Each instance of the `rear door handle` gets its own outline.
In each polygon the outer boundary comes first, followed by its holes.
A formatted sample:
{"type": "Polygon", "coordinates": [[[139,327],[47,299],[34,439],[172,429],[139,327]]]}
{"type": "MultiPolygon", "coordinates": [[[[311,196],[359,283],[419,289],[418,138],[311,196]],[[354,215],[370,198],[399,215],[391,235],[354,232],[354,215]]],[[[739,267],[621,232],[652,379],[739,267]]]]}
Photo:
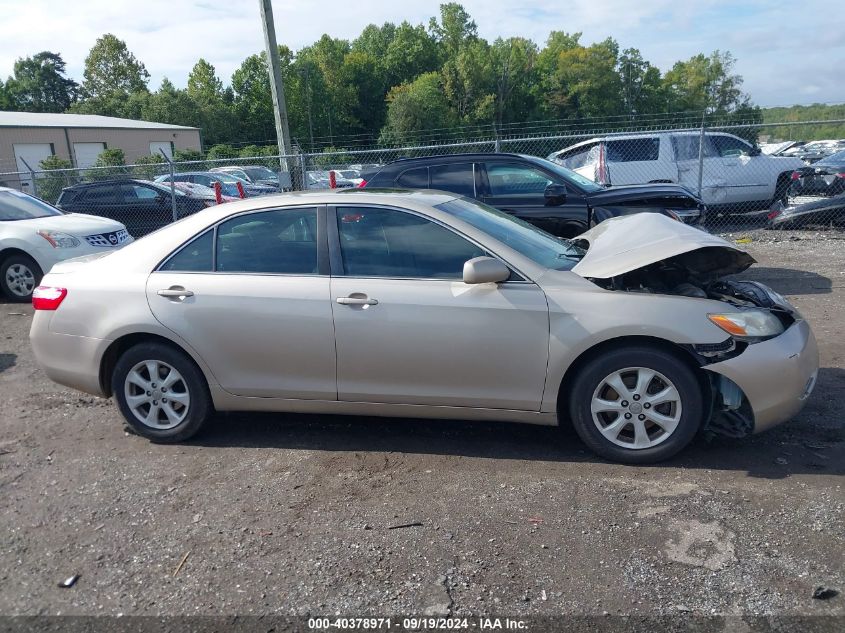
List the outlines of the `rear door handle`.
{"type": "Polygon", "coordinates": [[[339,297],[335,299],[337,303],[343,305],[377,305],[379,300],[367,298],[361,297],[339,297]]]}
{"type": "Polygon", "coordinates": [[[194,293],[181,287],[170,287],[172,288],[158,290],[157,294],[162,297],[175,298],[186,297],[190,297],[194,296],[194,293]]]}

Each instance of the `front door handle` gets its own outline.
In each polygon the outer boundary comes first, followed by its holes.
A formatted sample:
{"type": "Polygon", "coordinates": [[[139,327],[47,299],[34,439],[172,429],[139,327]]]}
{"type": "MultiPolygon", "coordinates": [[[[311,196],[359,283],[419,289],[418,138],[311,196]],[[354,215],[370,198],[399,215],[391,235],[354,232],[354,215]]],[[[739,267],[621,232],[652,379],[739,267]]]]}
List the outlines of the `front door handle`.
{"type": "Polygon", "coordinates": [[[336,303],[343,305],[378,305],[378,300],[365,297],[353,296],[347,297],[340,297],[336,298],[336,303]]]}
{"type": "Polygon", "coordinates": [[[158,290],[157,294],[162,297],[175,298],[189,297],[194,296],[193,292],[177,286],[171,287],[172,288],[158,290]]]}

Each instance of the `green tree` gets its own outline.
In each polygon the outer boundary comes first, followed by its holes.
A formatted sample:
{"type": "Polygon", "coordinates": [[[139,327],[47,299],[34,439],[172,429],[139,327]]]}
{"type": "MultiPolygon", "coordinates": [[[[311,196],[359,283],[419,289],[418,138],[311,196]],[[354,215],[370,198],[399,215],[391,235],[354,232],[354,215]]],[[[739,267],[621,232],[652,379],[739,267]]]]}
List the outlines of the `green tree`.
{"type": "Polygon", "coordinates": [[[54,154],[40,161],[39,166],[45,173],[39,174],[37,184],[37,192],[40,197],[51,204],[55,204],[63,188],[72,185],[74,180],[72,171],[57,171],[60,170],[72,170],[73,165],[70,160],[59,157],[54,154]]]}
{"type": "Polygon", "coordinates": [[[435,39],[439,44],[442,50],[443,59],[448,61],[457,57],[458,53],[465,44],[477,39],[477,26],[463,6],[458,3],[452,2],[440,5],[440,21],[433,17],[429,21],[429,29],[435,39]]]}
{"type": "Polygon", "coordinates": [[[475,39],[464,44],[457,53],[454,59],[450,59],[443,65],[443,89],[447,100],[461,124],[473,124],[493,121],[496,101],[496,82],[493,56],[490,45],[484,40],[475,39]]]}
{"type": "Polygon", "coordinates": [[[166,173],[169,173],[165,158],[160,154],[150,154],[152,155],[142,156],[134,160],[133,175],[137,178],[147,180],[153,180],[157,177],[166,173]]]}
{"type": "Polygon", "coordinates": [[[618,59],[617,67],[620,78],[624,111],[631,115],[654,113],[660,112],[665,105],[665,98],[659,69],[651,65],[648,61],[644,60],[639,50],[634,48],[629,48],[624,50],[618,59]]]}
{"type": "Polygon", "coordinates": [[[60,54],[43,51],[31,57],[18,59],[14,65],[13,76],[6,81],[5,88],[10,107],[16,110],[36,112],[64,112],[76,99],[78,91],[78,84],[65,76],[66,66],[60,54]]]}
{"type": "Polygon", "coordinates": [[[105,34],[97,40],[85,60],[83,76],[82,93],[85,98],[103,97],[116,93],[129,94],[140,91],[146,91],[149,74],[144,65],[129,51],[125,42],[111,34],[105,34]]]}
{"type": "Polygon", "coordinates": [[[174,151],[173,159],[176,164],[177,171],[203,171],[208,166],[203,162],[206,157],[202,151],[190,149],[178,149],[174,151]]]}
{"type": "Polygon", "coordinates": [[[495,120],[500,127],[503,123],[528,120],[535,115],[536,107],[531,89],[536,79],[535,75],[538,53],[537,45],[529,39],[514,37],[506,40],[499,38],[492,45],[493,71],[496,91],[495,120]]]}
{"type": "Polygon", "coordinates": [[[722,52],[717,50],[709,55],[698,54],[686,61],[679,61],[664,75],[663,84],[666,91],[670,110],[674,112],[692,111],[721,114],[730,112],[742,106],[748,106],[750,100],[741,90],[743,81],[742,77],[732,72],[736,61],[730,52],[722,52]]]}
{"type": "Polygon", "coordinates": [[[380,61],[380,67],[385,79],[385,90],[405,82],[411,82],[423,73],[437,70],[440,66],[439,61],[438,45],[432,36],[428,33],[423,25],[413,26],[406,21],[396,27],[393,39],[389,42],[383,55],[375,58],[380,61]]]}
{"type": "Polygon", "coordinates": [[[546,97],[546,109],[558,118],[589,117],[604,117],[621,114],[624,109],[620,76],[616,70],[618,59],[618,45],[611,37],[602,42],[594,44],[589,47],[578,47],[561,51],[557,57],[557,65],[551,78],[550,90],[546,97]]]}
{"type": "Polygon", "coordinates": [[[125,155],[123,150],[118,148],[108,148],[99,154],[91,169],[87,170],[86,175],[86,180],[106,180],[108,179],[127,176],[129,172],[126,167],[125,155]]]}
{"type": "Polygon", "coordinates": [[[207,160],[211,161],[218,160],[235,159],[239,157],[239,151],[230,145],[224,144],[218,144],[210,148],[207,154],[207,160]]]}
{"type": "Polygon", "coordinates": [[[168,79],[164,78],[158,91],[148,95],[144,93],[136,93],[142,100],[140,111],[140,118],[147,121],[154,121],[164,123],[197,127],[201,126],[202,122],[197,104],[187,91],[177,89],[168,79]]]}
{"type": "Polygon", "coordinates": [[[275,125],[266,57],[263,53],[249,56],[234,73],[232,77],[232,87],[234,91],[234,108],[240,122],[241,136],[244,140],[253,141],[263,141],[275,139],[275,125]]]}
{"type": "Polygon", "coordinates": [[[559,96],[560,85],[556,76],[559,67],[561,55],[575,49],[581,48],[580,42],[581,32],[571,34],[561,31],[551,31],[545,46],[538,54],[536,66],[536,80],[529,90],[539,107],[541,115],[548,117],[560,117],[559,96]]]}
{"type": "Polygon", "coordinates": [[[388,96],[388,108],[386,122],[379,139],[381,143],[394,145],[412,143],[415,139],[419,131],[450,127],[456,123],[456,119],[445,97],[441,74],[436,72],[431,72],[421,75],[412,82],[392,88],[388,96]]]}
{"type": "Polygon", "coordinates": [[[196,112],[195,118],[202,130],[205,142],[212,145],[232,140],[239,133],[240,127],[238,119],[233,107],[233,94],[231,89],[226,89],[221,80],[217,76],[214,66],[201,58],[194,66],[189,75],[186,93],[193,101],[196,112]]]}

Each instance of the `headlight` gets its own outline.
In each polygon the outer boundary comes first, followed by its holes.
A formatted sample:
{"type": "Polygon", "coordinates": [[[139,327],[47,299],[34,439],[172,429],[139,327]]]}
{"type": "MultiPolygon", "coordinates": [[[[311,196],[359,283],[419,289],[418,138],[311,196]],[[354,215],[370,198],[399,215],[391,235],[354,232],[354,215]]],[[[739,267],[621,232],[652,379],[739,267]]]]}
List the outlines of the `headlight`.
{"type": "Polygon", "coordinates": [[[739,339],[764,339],[776,336],[784,331],[784,326],[778,318],[766,310],[749,310],[740,312],[724,314],[708,314],[709,320],[728,333],[739,339]]]}
{"type": "Polygon", "coordinates": [[[39,230],[38,235],[48,241],[53,248],[73,248],[80,245],[80,241],[76,238],[68,234],[62,232],[47,230],[39,230]]]}

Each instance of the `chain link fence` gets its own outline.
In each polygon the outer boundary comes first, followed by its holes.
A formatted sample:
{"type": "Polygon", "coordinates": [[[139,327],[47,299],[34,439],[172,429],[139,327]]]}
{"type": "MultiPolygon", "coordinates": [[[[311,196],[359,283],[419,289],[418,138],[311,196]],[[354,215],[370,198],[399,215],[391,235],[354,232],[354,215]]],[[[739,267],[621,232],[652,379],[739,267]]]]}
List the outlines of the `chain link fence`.
{"type": "MultiPolygon", "coordinates": [[[[69,211],[110,217],[123,223],[135,238],[208,206],[242,198],[294,190],[356,187],[369,172],[398,159],[469,153],[516,153],[542,157],[606,187],[671,182],[684,187],[707,206],[699,224],[706,230],[719,233],[757,229],[813,229],[840,230],[845,227],[845,140],[834,139],[805,143],[790,130],[812,131],[813,126],[845,121],[804,121],[795,123],[704,125],[694,128],[645,128],[581,129],[563,134],[506,137],[384,148],[355,148],[280,156],[208,159],[174,162],[164,155],[144,157],[131,165],[78,168],[45,169],[0,173],[0,185],[23,190],[69,211]]],[[[525,191],[537,190],[537,175],[515,171],[484,180],[484,187],[496,186],[525,191]]],[[[483,158],[467,159],[483,171],[483,158]]],[[[549,183],[557,177],[548,173],[549,183]]]]}

